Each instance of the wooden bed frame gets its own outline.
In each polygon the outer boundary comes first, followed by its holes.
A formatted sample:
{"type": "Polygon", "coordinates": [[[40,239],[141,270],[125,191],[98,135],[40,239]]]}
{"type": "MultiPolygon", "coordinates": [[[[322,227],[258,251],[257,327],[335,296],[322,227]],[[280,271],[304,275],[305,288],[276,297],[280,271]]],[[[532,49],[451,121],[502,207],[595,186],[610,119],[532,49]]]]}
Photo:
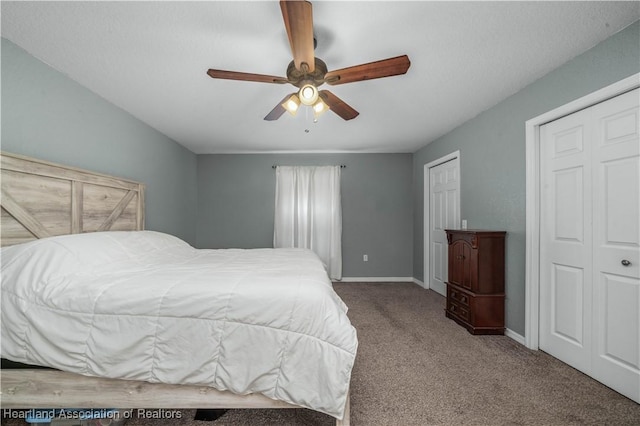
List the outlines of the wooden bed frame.
{"type": "MultiPolygon", "coordinates": [[[[9,153],[1,152],[0,157],[1,205],[0,242],[3,247],[45,237],[78,233],[114,230],[144,230],[144,184],[9,153]]],[[[302,408],[295,405],[271,399],[260,394],[240,395],[203,386],[158,384],[139,381],[91,377],[50,369],[6,369],[0,371],[1,392],[0,403],[1,409],[58,408],[80,407],[129,409],[134,408],[164,409],[223,408],[229,409],[248,408],[302,408]]],[[[344,419],[336,419],[336,426],[348,426],[350,422],[350,403],[348,395],[344,419]]]]}

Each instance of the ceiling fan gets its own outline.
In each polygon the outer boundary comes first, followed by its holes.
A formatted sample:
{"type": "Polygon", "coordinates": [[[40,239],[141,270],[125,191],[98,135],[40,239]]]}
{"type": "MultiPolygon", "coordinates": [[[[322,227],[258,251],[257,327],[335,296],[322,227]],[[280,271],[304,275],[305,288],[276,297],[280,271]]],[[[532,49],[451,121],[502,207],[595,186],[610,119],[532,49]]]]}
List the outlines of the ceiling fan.
{"type": "Polygon", "coordinates": [[[315,42],[313,28],[312,6],[310,2],[297,0],[281,0],[280,5],[294,60],[287,67],[286,78],[275,76],[211,69],[206,73],[212,78],[282,84],[289,83],[300,89],[296,92],[288,94],[264,119],[270,121],[277,120],[286,110],[295,115],[301,103],[313,107],[315,118],[329,109],[345,120],[353,119],[359,115],[357,111],[328,90],[317,90],[323,84],[336,85],[404,74],[410,66],[409,57],[405,55],[331,71],[328,71],[325,63],[314,55],[315,42]]]}

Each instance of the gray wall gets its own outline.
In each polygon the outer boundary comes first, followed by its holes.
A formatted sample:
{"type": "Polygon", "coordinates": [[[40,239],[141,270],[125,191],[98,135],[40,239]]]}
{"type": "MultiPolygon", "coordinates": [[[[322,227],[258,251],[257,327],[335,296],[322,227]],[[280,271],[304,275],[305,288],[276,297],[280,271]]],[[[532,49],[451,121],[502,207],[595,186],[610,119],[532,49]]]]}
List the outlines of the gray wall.
{"type": "Polygon", "coordinates": [[[341,177],[341,189],[343,212],[343,277],[412,277],[412,154],[242,154],[237,155],[198,155],[198,228],[197,246],[201,248],[256,247],[272,247],[275,193],[275,172],[272,165],[346,165],[341,177]],[[363,262],[362,254],[368,254],[369,262],[363,262]]]}
{"type": "Polygon", "coordinates": [[[414,222],[413,277],[423,280],[423,165],[457,150],[461,151],[461,217],[468,220],[468,227],[504,230],[508,231],[506,262],[506,317],[507,327],[524,336],[525,321],[525,121],[636,73],[640,72],[640,23],[636,23],[570,61],[494,107],[486,111],[418,151],[414,155],[414,222]]]}
{"type": "Polygon", "coordinates": [[[139,181],[146,184],[146,228],[171,233],[193,244],[196,232],[196,155],[107,101],[38,60],[3,37],[1,47],[2,120],[1,141],[2,150],[139,181]]]}

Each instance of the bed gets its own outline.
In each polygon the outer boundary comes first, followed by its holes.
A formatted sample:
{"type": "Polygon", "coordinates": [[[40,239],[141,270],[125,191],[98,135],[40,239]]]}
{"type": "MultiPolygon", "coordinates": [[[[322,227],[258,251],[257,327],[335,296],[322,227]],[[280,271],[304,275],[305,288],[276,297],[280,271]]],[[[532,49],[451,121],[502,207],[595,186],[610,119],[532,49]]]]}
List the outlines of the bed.
{"type": "Polygon", "coordinates": [[[2,408],[56,408],[77,407],[110,408],[309,408],[335,417],[337,425],[349,425],[349,381],[357,349],[356,334],[346,315],[346,306],[335,293],[320,261],[311,251],[293,249],[197,250],[175,237],[162,233],[144,230],[144,186],[138,183],[2,152],[2,246],[3,289],[2,294],[2,357],[10,360],[53,369],[1,370],[2,408]]]}

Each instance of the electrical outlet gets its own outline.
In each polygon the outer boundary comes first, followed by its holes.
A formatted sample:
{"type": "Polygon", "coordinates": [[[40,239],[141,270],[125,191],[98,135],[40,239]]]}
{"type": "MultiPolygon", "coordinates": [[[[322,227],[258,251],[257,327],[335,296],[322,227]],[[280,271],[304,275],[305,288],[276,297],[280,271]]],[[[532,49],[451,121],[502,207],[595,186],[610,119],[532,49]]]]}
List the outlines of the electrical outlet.
{"type": "Polygon", "coordinates": [[[462,221],[461,228],[464,230],[468,229],[467,228],[467,220],[463,219],[462,221]]]}
{"type": "Polygon", "coordinates": [[[363,261],[366,262],[368,261],[368,256],[369,255],[365,254],[363,256],[363,261]]]}

